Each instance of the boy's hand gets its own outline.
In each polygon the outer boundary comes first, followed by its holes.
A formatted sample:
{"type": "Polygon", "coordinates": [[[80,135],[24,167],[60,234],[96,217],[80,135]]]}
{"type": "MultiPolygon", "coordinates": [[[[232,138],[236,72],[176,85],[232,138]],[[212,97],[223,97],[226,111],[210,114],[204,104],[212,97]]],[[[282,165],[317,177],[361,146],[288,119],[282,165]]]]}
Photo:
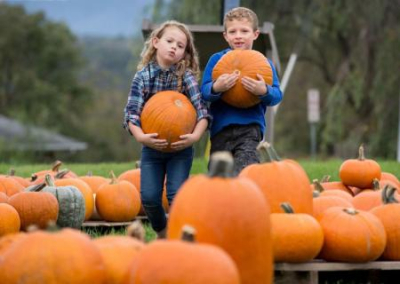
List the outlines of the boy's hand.
{"type": "Polygon", "coordinates": [[[266,83],[265,82],[263,78],[260,74],[257,74],[257,76],[258,80],[256,80],[246,76],[241,79],[241,82],[244,88],[250,92],[257,96],[265,95],[267,91],[266,83]]]}
{"type": "Polygon", "coordinates": [[[167,143],[166,139],[159,139],[155,138],[158,137],[158,133],[152,133],[148,134],[142,134],[144,135],[140,137],[140,141],[138,141],[146,146],[156,150],[160,150],[165,149],[168,145],[168,141],[167,143]]]}
{"type": "Polygon", "coordinates": [[[240,73],[241,72],[236,71],[230,74],[223,74],[217,78],[217,79],[214,83],[212,88],[215,93],[218,93],[226,91],[233,87],[236,83],[239,77],[240,73]]]}
{"type": "Polygon", "coordinates": [[[171,149],[178,151],[182,150],[192,145],[200,139],[193,133],[191,134],[185,134],[180,136],[180,139],[182,139],[176,142],[172,143],[171,144],[171,149]]]}

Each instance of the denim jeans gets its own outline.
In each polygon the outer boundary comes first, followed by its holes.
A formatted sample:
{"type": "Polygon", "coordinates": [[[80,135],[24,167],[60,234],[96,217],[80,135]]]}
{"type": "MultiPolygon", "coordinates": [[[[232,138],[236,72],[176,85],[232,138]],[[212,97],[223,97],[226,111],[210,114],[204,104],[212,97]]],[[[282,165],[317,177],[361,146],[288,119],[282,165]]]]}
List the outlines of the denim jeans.
{"type": "Polygon", "coordinates": [[[157,232],[159,232],[165,228],[167,223],[165,212],[162,205],[162,194],[164,183],[164,176],[166,179],[167,198],[170,206],[178,190],[182,184],[188,177],[192,166],[193,156],[193,148],[191,147],[185,149],[177,152],[166,153],[158,151],[145,146],[142,148],[141,165],[141,183],[140,187],[142,204],[153,229],[157,232]]]}
{"type": "Polygon", "coordinates": [[[212,137],[211,138],[211,145],[210,154],[219,151],[228,151],[232,153],[234,160],[234,176],[238,175],[243,168],[251,164],[259,163],[260,161],[256,148],[263,137],[259,125],[255,124],[248,125],[230,125],[226,127],[221,131],[212,137]]]}

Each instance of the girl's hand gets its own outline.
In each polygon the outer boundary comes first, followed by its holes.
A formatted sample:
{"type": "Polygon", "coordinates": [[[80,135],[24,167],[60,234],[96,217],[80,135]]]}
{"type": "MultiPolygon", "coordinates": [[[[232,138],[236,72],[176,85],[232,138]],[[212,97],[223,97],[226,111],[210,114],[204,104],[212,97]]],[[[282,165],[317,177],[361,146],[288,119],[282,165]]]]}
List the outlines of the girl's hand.
{"type": "Polygon", "coordinates": [[[142,134],[144,135],[140,137],[140,141],[137,142],[139,142],[146,146],[156,150],[160,150],[165,149],[168,145],[168,143],[166,139],[159,139],[155,138],[158,137],[158,133],[152,133],[148,134],[142,134]]]}
{"type": "Polygon", "coordinates": [[[241,79],[241,82],[244,88],[250,92],[257,96],[265,95],[267,91],[266,83],[265,82],[263,78],[260,74],[257,74],[257,76],[258,80],[256,80],[246,76],[241,79]]]}
{"type": "Polygon", "coordinates": [[[185,134],[180,136],[180,139],[182,139],[176,142],[172,143],[171,144],[171,149],[176,150],[174,151],[179,151],[191,146],[192,145],[200,139],[198,138],[197,138],[195,134],[191,133],[193,134],[185,134]]]}
{"type": "Polygon", "coordinates": [[[218,93],[226,91],[233,87],[236,83],[239,77],[240,73],[241,72],[234,72],[230,74],[223,74],[217,78],[217,80],[213,83],[213,87],[212,88],[215,93],[218,93]]]}

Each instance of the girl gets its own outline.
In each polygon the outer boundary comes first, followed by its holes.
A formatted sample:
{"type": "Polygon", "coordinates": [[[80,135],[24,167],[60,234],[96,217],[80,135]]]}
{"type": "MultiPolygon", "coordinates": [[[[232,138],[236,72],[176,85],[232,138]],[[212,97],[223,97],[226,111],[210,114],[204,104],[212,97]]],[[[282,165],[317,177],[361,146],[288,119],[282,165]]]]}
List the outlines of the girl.
{"type": "Polygon", "coordinates": [[[141,61],[138,66],[138,71],[134,76],[127,104],[125,108],[125,121],[124,126],[134,137],[139,143],[143,144],[141,156],[141,182],[140,187],[142,204],[152,227],[156,232],[159,238],[165,238],[167,221],[162,204],[162,193],[165,176],[168,201],[170,205],[179,187],[188,178],[193,158],[193,144],[198,141],[206,129],[210,118],[207,107],[202,100],[197,81],[197,77],[199,73],[198,59],[192,35],[189,30],[184,24],[174,21],[167,21],[153,31],[146,42],[141,55],[141,61]],[[167,90],[175,90],[187,95],[197,111],[197,123],[193,132],[180,136],[181,140],[171,144],[171,148],[175,150],[174,152],[160,152],[169,145],[165,139],[157,139],[158,133],[150,133],[146,134],[141,130],[140,116],[145,103],[153,94],[167,90]]]}

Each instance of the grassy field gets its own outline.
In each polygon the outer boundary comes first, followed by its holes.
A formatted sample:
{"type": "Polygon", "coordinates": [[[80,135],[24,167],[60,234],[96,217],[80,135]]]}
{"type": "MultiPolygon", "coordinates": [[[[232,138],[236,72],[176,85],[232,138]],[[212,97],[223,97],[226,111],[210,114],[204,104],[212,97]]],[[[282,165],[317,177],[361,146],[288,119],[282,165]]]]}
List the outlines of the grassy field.
{"type": "MultiPolygon", "coordinates": [[[[112,170],[116,176],[117,176],[124,171],[135,168],[134,161],[130,163],[107,163],[85,164],[66,163],[61,166],[61,169],[68,169],[80,175],[85,175],[89,172],[91,172],[95,175],[99,175],[109,177],[112,170]]],[[[325,175],[330,175],[332,180],[338,180],[338,174],[340,166],[343,161],[338,159],[332,159],[323,161],[317,160],[300,160],[298,161],[303,167],[307,173],[311,181],[316,178],[319,179],[325,175]]],[[[16,175],[26,177],[30,177],[32,173],[45,169],[51,168],[51,164],[36,164],[32,165],[24,164],[4,164],[0,163],[0,174],[7,174],[11,168],[16,169],[16,175]]],[[[400,179],[400,163],[396,161],[378,161],[383,171],[392,173],[400,179]]],[[[206,173],[207,169],[207,163],[205,159],[195,159],[192,166],[191,174],[206,173]]]]}

